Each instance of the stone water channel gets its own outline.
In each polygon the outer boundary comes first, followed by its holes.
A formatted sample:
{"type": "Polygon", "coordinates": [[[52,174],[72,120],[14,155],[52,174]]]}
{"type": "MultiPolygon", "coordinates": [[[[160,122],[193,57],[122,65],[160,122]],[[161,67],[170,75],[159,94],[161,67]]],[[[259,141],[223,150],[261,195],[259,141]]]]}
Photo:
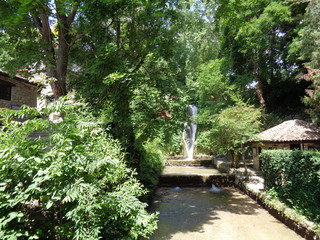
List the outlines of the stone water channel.
{"type": "Polygon", "coordinates": [[[196,166],[185,167],[177,166],[167,166],[164,170],[160,181],[160,186],[157,191],[153,202],[152,211],[159,211],[159,216],[158,229],[151,238],[153,240],[214,240],[227,239],[248,240],[258,239],[261,240],[295,240],[304,239],[285,225],[272,216],[263,208],[248,196],[236,188],[228,186],[228,182],[234,181],[226,175],[221,174],[215,169],[210,167],[196,166]],[[214,182],[219,186],[226,186],[221,188],[222,192],[215,192],[208,186],[208,182],[214,182]],[[191,187],[193,184],[200,187],[191,187]]]}

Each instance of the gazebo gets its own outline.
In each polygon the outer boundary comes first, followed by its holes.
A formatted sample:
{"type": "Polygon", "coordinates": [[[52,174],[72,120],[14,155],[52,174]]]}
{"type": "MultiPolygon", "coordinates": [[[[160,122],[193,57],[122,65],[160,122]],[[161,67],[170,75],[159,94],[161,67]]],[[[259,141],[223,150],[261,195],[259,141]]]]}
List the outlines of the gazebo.
{"type": "Polygon", "coordinates": [[[253,151],[253,165],[255,169],[259,170],[261,166],[261,163],[259,159],[259,155],[263,150],[274,149],[288,149],[295,150],[293,149],[306,150],[320,150],[320,130],[314,125],[310,123],[300,120],[294,119],[282,123],[273,127],[258,134],[258,141],[252,143],[253,151]]]}

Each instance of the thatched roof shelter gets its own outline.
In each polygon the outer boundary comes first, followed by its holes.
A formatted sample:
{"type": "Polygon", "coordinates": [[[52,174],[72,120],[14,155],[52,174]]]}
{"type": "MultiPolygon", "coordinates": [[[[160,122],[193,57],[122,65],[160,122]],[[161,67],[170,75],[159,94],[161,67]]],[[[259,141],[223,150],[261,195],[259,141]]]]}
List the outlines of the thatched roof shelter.
{"type": "Polygon", "coordinates": [[[262,132],[257,136],[261,142],[295,142],[316,141],[320,141],[320,130],[314,125],[310,123],[300,120],[295,119],[293,120],[286,121],[280,124],[262,132]]]}

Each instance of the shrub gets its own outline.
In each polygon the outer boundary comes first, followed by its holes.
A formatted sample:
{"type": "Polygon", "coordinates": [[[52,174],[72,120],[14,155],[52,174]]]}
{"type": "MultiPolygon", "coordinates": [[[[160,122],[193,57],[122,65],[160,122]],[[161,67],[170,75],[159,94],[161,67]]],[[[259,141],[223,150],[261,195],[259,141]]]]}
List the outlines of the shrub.
{"type": "Polygon", "coordinates": [[[269,151],[265,151],[259,155],[262,162],[262,169],[265,181],[265,185],[268,190],[274,193],[282,200],[292,207],[296,209],[313,221],[320,221],[320,153],[318,152],[308,151],[273,150],[269,151]]]}
{"type": "Polygon", "coordinates": [[[148,201],[149,201],[153,195],[154,192],[157,186],[159,181],[159,177],[163,169],[165,163],[164,162],[164,157],[161,150],[160,149],[159,145],[161,145],[157,142],[161,139],[155,139],[155,140],[144,143],[142,152],[143,156],[143,161],[140,161],[139,164],[137,171],[138,171],[138,178],[141,182],[149,191],[148,195],[144,196],[141,200],[148,201]]]}
{"type": "Polygon", "coordinates": [[[54,104],[51,108],[39,112],[31,108],[26,108],[21,111],[6,110],[1,112],[3,124],[0,131],[0,231],[0,239],[138,239],[146,236],[156,228],[155,215],[148,214],[145,209],[146,205],[137,199],[146,193],[135,177],[135,173],[128,169],[123,160],[123,154],[117,142],[111,138],[101,125],[90,113],[87,107],[83,104],[66,104],[63,99],[54,104]],[[54,111],[59,111],[64,117],[64,121],[54,124],[46,119],[34,117],[40,115],[46,115],[54,111]],[[49,131],[51,136],[47,139],[33,138],[28,137],[33,131],[49,131]],[[24,116],[28,114],[29,120],[22,122],[12,121],[12,116],[24,116]]]}

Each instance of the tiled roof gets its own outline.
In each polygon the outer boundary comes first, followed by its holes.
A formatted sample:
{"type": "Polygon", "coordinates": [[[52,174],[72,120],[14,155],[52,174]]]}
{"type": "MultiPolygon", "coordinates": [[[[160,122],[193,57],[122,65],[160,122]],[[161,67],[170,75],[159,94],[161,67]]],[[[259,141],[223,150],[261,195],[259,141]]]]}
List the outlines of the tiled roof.
{"type": "Polygon", "coordinates": [[[314,125],[310,123],[300,120],[294,119],[296,120],[292,120],[286,121],[280,124],[262,132],[258,136],[259,140],[263,142],[263,141],[268,142],[280,142],[303,141],[313,141],[320,140],[320,130],[314,125]]]}
{"type": "Polygon", "coordinates": [[[6,78],[12,79],[22,82],[35,86],[37,86],[36,84],[29,82],[26,78],[19,76],[10,77],[10,75],[9,74],[5,72],[0,70],[0,75],[5,77],[6,78]]]}

